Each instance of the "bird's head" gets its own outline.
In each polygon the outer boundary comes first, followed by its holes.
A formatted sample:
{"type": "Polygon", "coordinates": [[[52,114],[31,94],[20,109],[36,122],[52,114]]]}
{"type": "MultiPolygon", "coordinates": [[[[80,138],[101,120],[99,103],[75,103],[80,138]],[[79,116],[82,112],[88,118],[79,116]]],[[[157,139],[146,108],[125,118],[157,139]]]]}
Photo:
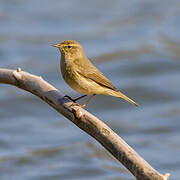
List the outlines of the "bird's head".
{"type": "Polygon", "coordinates": [[[57,44],[52,45],[53,47],[57,47],[60,51],[61,52],[61,56],[66,60],[71,60],[69,59],[73,60],[79,58],[81,58],[85,56],[84,53],[83,47],[77,42],[73,40],[66,40],[62,42],[57,44]]]}

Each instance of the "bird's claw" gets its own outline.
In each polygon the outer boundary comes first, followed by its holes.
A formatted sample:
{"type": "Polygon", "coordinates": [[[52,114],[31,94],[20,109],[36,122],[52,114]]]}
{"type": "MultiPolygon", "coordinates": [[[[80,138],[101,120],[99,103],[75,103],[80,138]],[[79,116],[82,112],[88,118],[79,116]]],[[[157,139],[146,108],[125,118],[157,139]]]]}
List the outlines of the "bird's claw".
{"type": "Polygon", "coordinates": [[[67,95],[64,96],[64,97],[69,99],[70,100],[74,102],[73,106],[74,105],[76,105],[81,107],[82,108],[84,107],[82,106],[76,102],[76,100],[67,95]]]}
{"type": "Polygon", "coordinates": [[[75,100],[69,96],[67,95],[66,95],[63,97],[67,98],[72,101],[75,102],[75,100]]]}

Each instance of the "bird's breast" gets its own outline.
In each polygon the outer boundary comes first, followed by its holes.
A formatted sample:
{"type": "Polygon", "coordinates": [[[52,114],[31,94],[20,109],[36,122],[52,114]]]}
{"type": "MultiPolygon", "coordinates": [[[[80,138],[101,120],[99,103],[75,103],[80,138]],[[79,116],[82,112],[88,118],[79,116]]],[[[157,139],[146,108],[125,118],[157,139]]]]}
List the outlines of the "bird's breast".
{"type": "Polygon", "coordinates": [[[72,65],[68,64],[67,62],[61,61],[60,66],[62,75],[65,81],[69,84],[75,77],[75,73],[73,69],[72,65]]]}
{"type": "Polygon", "coordinates": [[[73,63],[68,63],[66,60],[66,62],[61,60],[60,67],[61,65],[61,72],[64,79],[67,84],[73,89],[82,94],[102,94],[103,88],[98,84],[92,80],[85,77],[78,73],[78,70],[75,68],[79,68],[77,66],[72,64],[73,63]]]}
{"type": "Polygon", "coordinates": [[[89,92],[88,87],[84,84],[85,82],[84,83],[84,78],[80,76],[76,70],[76,67],[71,64],[69,64],[66,62],[61,61],[60,65],[61,69],[61,71],[63,78],[68,85],[73,89],[82,94],[89,94],[89,92]]]}

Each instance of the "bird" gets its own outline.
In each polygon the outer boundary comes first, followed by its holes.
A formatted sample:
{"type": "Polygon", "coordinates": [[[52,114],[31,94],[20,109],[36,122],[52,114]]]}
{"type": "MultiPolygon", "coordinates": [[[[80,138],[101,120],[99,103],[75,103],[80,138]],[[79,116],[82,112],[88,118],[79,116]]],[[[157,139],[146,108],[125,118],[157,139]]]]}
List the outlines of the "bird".
{"type": "Polygon", "coordinates": [[[95,95],[100,94],[110,96],[118,97],[123,99],[135,105],[135,107],[139,105],[134,101],[119,91],[118,90],[104,75],[104,74],[99,71],[87,57],[85,54],[83,47],[77,41],[73,40],[66,40],[56,44],[52,44],[52,46],[57,48],[60,50],[61,56],[60,67],[62,76],[65,81],[71,88],[80,93],[83,94],[83,95],[75,99],[73,99],[69,96],[65,96],[67,97],[71,100],[75,102],[82,98],[87,97],[85,96],[90,95],[89,99],[80,107],[84,108],[86,106],[95,95]]]}

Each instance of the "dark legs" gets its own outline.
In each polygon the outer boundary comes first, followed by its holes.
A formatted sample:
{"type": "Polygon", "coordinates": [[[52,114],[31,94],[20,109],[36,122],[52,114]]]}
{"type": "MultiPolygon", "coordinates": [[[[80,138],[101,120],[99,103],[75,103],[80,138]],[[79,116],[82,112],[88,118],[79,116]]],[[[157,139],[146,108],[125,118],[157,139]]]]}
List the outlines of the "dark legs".
{"type": "Polygon", "coordinates": [[[79,97],[75,99],[74,99],[69,96],[65,95],[64,97],[66,97],[72,101],[75,102],[78,100],[80,100],[82,98],[86,97],[88,95],[84,95],[79,97]]]}
{"type": "MultiPolygon", "coordinates": [[[[88,95],[84,95],[79,97],[75,99],[73,99],[69,96],[65,95],[67,96],[63,96],[69,98],[71,101],[75,102],[81,99],[82,98],[86,97],[88,95]]],[[[83,108],[89,103],[96,94],[94,94],[90,96],[88,100],[87,100],[83,106],[80,106],[83,108]]]]}
{"type": "Polygon", "coordinates": [[[88,95],[84,95],[79,97],[73,100],[75,101],[75,102],[87,96],[88,95]]]}

